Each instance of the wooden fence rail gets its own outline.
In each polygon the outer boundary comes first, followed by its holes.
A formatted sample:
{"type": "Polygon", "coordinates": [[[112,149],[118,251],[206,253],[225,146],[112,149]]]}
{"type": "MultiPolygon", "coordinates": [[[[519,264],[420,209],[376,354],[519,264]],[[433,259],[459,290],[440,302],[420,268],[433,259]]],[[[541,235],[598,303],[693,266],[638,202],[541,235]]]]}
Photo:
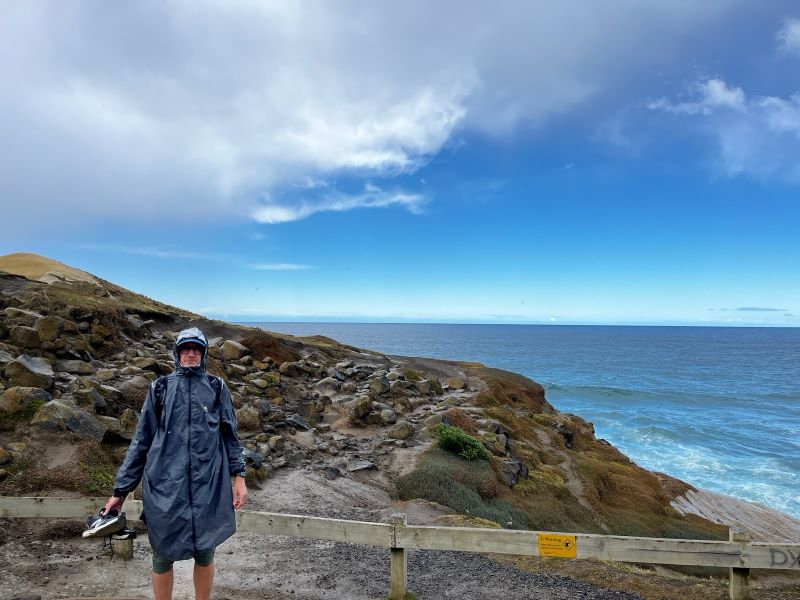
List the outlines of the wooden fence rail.
{"type": "MultiPolygon", "coordinates": [[[[404,514],[393,515],[389,524],[253,511],[237,511],[237,531],[264,534],[328,540],[389,548],[391,559],[391,599],[403,598],[407,590],[407,570],[406,553],[408,549],[423,549],[603,560],[607,561],[696,566],[726,567],[730,569],[730,597],[734,600],[745,600],[748,596],[750,568],[800,570],[800,544],[751,542],[747,534],[731,531],[729,541],[692,540],[510,530],[407,525],[404,514]]],[[[84,517],[97,512],[106,503],[104,498],[0,497],[0,517],[84,517]]],[[[142,509],[141,500],[127,500],[123,507],[129,519],[139,518],[142,509]]],[[[131,552],[123,551],[122,555],[132,555],[132,541],[128,541],[131,552]]]]}

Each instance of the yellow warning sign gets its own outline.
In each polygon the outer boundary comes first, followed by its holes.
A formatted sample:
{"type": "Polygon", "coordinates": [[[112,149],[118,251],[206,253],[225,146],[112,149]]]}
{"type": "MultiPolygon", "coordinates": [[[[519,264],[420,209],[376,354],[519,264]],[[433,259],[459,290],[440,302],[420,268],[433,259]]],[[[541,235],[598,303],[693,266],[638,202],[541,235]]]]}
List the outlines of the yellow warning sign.
{"type": "Polygon", "coordinates": [[[572,535],[538,534],[538,550],[539,556],[570,558],[576,558],[576,536],[572,535]]]}

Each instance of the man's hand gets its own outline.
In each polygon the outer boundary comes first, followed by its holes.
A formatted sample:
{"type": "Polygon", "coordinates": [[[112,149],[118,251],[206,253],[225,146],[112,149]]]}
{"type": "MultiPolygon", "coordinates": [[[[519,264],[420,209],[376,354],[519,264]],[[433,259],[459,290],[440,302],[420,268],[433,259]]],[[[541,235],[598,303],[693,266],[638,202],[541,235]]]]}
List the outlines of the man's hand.
{"type": "Polygon", "coordinates": [[[125,498],[112,496],[110,497],[101,513],[103,515],[107,514],[109,510],[115,509],[118,511],[120,511],[124,502],[125,498]]]}
{"type": "Polygon", "coordinates": [[[245,504],[248,494],[244,478],[240,476],[235,476],[233,482],[233,506],[236,511],[245,504]]]}

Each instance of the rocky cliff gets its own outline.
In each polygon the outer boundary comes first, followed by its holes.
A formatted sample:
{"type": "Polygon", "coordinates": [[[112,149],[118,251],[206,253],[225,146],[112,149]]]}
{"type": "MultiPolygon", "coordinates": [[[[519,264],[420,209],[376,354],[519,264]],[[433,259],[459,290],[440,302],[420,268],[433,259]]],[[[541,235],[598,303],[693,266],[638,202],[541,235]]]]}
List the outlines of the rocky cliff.
{"type": "Polygon", "coordinates": [[[422,499],[505,527],[672,537],[725,538],[726,528],[687,511],[678,512],[670,502],[691,489],[686,483],[640,468],[603,439],[597,439],[591,424],[576,416],[559,413],[547,401],[542,387],[525,377],[476,364],[382,355],[321,337],[297,338],[212,320],[154,301],[94,276],[43,257],[18,254],[0,258],[0,493],[25,495],[58,492],[103,495],[110,493],[114,474],[128,446],[149,382],[173,369],[172,344],[178,330],[195,324],[211,339],[209,371],[225,378],[232,393],[252,486],[269,486],[269,479],[289,469],[312,469],[329,479],[359,477],[399,500],[422,499]],[[470,460],[436,446],[435,439],[439,423],[455,427],[475,439],[489,452],[482,458],[470,460]]]}

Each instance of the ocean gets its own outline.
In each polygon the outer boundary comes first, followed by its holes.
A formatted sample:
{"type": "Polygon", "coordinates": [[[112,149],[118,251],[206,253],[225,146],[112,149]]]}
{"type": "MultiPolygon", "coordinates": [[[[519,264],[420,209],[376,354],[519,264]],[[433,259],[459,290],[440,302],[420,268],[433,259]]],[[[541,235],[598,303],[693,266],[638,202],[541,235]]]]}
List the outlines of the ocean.
{"type": "Polygon", "coordinates": [[[800,518],[800,329],[760,328],[508,325],[340,323],[269,323],[250,323],[268,330],[298,335],[325,335],[341,342],[390,354],[473,361],[523,374],[545,386],[547,400],[559,410],[575,414],[593,423],[598,437],[607,439],[642,467],[671,474],[695,486],[763,504],[800,518]]]}

